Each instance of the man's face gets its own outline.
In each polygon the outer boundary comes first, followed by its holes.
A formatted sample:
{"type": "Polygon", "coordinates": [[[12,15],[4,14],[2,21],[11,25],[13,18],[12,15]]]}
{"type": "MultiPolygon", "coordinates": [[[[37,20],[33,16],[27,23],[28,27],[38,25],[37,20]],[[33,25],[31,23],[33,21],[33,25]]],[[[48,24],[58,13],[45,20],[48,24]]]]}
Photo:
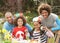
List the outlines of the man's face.
{"type": "Polygon", "coordinates": [[[44,18],[48,18],[48,12],[46,10],[42,10],[42,12],[41,13],[44,18]]]}
{"type": "Polygon", "coordinates": [[[10,15],[6,17],[7,21],[12,24],[13,22],[13,20],[12,15],[11,17],[10,15]]]}

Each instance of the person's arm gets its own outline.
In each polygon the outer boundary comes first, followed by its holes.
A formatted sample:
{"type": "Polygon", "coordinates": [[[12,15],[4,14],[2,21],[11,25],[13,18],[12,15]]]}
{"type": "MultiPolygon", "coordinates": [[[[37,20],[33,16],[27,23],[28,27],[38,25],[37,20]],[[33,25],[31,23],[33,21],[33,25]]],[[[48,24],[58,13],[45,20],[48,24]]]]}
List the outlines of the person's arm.
{"type": "Polygon", "coordinates": [[[30,33],[32,30],[32,28],[27,22],[25,26],[27,27],[27,28],[30,33]]]}
{"type": "Polygon", "coordinates": [[[29,38],[30,40],[30,34],[26,28],[25,33],[27,41],[29,38]]]}
{"type": "Polygon", "coordinates": [[[60,19],[58,17],[56,20],[56,22],[60,27],[60,19]]]}
{"type": "Polygon", "coordinates": [[[12,34],[12,38],[16,37],[15,36],[15,34],[14,31],[15,33],[15,28],[13,28],[12,34]]]}
{"type": "Polygon", "coordinates": [[[50,29],[53,31],[60,30],[60,19],[58,18],[56,18],[56,20],[57,26],[50,29]]]}
{"type": "Polygon", "coordinates": [[[2,29],[2,33],[4,33],[8,31],[7,28],[6,22],[5,24],[4,22],[2,29]]]}
{"type": "Polygon", "coordinates": [[[3,28],[1,29],[7,29],[7,26],[5,22],[3,25],[3,28]]]}
{"type": "Polygon", "coordinates": [[[45,26],[45,31],[47,36],[50,37],[54,37],[54,36],[53,32],[46,27],[45,26]]]}

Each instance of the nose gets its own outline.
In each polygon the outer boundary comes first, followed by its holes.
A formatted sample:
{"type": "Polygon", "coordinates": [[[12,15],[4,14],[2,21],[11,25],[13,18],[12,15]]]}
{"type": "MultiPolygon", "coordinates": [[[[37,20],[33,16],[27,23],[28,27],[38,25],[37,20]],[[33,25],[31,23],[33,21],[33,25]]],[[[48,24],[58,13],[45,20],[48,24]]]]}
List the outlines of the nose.
{"type": "Polygon", "coordinates": [[[44,14],[41,15],[46,16],[45,12],[44,14]]]}

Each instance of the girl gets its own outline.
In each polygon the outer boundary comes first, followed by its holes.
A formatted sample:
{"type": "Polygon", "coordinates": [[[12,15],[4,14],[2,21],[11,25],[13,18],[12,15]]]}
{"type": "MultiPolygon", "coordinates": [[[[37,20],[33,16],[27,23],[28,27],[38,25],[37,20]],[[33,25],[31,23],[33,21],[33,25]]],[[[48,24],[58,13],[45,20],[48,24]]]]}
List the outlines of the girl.
{"type": "Polygon", "coordinates": [[[13,29],[12,34],[12,36],[18,39],[24,40],[25,38],[26,40],[26,34],[27,28],[25,26],[26,23],[24,18],[20,17],[18,17],[15,22],[15,26],[17,26],[13,29]]]}
{"type": "Polygon", "coordinates": [[[35,40],[40,40],[41,42],[42,43],[47,43],[47,32],[50,31],[48,32],[53,33],[48,29],[46,28],[48,27],[42,26],[41,27],[41,22],[38,21],[38,17],[34,17],[36,18],[33,18],[33,21],[34,27],[31,33],[32,39],[35,40]]]}
{"type": "MultiPolygon", "coordinates": [[[[14,19],[18,17],[23,17],[25,19],[25,23],[26,21],[26,19],[22,12],[18,13],[17,12],[14,16],[14,19]]],[[[32,31],[32,27],[28,24],[30,23],[26,23],[25,26],[27,27],[29,33],[30,32],[32,31]]]]}

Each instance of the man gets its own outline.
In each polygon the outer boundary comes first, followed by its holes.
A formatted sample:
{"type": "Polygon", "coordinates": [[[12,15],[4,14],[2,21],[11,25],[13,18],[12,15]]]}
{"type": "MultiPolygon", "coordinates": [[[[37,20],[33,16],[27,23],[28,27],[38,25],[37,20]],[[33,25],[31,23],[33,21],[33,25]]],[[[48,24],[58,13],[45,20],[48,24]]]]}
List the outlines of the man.
{"type": "Polygon", "coordinates": [[[3,29],[4,29],[8,31],[12,32],[13,27],[14,29],[13,20],[13,16],[11,12],[6,12],[5,15],[6,22],[3,24],[3,29]]]}

